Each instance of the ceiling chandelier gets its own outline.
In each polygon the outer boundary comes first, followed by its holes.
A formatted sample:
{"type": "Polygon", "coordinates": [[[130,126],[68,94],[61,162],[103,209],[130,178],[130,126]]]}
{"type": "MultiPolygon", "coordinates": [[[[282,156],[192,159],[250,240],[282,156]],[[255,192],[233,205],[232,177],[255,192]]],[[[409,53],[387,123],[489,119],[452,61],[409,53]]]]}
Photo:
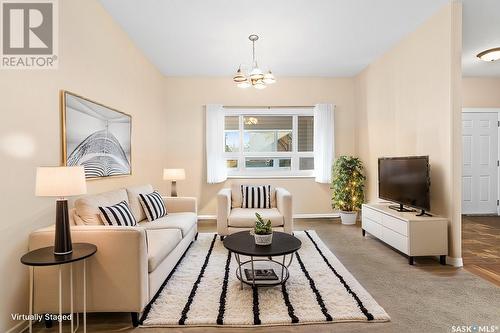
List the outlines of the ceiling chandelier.
{"type": "Polygon", "coordinates": [[[255,43],[259,38],[259,36],[253,34],[248,37],[252,44],[252,62],[251,66],[247,67],[240,65],[236,73],[233,78],[233,80],[239,88],[247,88],[251,86],[257,89],[265,89],[267,85],[275,83],[276,79],[270,70],[265,74],[258,66],[255,56],[255,43]],[[249,71],[244,70],[249,68],[249,71]]]}

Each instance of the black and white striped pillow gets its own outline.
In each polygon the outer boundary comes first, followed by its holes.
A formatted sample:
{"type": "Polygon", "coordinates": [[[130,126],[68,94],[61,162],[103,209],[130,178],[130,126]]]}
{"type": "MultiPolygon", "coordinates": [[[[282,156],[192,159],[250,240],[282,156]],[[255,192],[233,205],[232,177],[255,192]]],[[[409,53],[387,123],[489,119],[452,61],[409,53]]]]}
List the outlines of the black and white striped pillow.
{"type": "Polygon", "coordinates": [[[246,185],[241,185],[242,199],[242,203],[241,208],[271,208],[271,185],[252,186],[246,185]]]}
{"type": "Polygon", "coordinates": [[[104,207],[98,207],[100,211],[100,215],[102,220],[113,226],[133,226],[138,225],[130,210],[129,206],[126,201],[121,201],[121,202],[112,206],[104,207]]]}
{"type": "Polygon", "coordinates": [[[168,214],[162,197],[157,191],[155,191],[149,194],[139,194],[140,201],[145,213],[147,217],[150,222],[155,220],[168,214]]]}

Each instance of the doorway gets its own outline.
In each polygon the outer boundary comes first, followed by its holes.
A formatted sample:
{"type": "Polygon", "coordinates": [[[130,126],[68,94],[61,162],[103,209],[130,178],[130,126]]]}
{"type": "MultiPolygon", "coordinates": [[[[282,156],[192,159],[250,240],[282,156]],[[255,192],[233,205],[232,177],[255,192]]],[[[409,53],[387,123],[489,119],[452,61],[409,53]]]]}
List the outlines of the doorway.
{"type": "Polygon", "coordinates": [[[474,112],[470,109],[464,109],[462,116],[462,129],[463,157],[462,174],[462,214],[475,215],[499,215],[498,204],[498,194],[499,151],[498,135],[499,127],[499,112],[480,112],[481,108],[474,112]]]}
{"type": "Polygon", "coordinates": [[[495,284],[500,286],[500,249],[498,235],[500,231],[500,222],[499,199],[500,195],[499,184],[500,156],[499,149],[500,109],[463,109],[462,118],[462,139],[463,149],[462,154],[463,158],[462,173],[462,212],[463,216],[462,223],[462,255],[465,269],[495,284]]]}

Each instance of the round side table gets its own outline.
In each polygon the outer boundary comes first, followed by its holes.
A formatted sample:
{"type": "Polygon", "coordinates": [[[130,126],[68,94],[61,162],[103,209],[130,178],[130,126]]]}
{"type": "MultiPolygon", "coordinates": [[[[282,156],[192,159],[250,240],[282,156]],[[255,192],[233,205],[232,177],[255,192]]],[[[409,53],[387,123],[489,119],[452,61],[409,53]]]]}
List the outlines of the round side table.
{"type": "MultiPolygon", "coordinates": [[[[71,291],[70,295],[71,305],[71,332],[75,332],[73,321],[73,262],[83,261],[83,327],[84,333],[86,333],[86,260],[97,252],[97,248],[94,244],[86,243],[73,243],[73,249],[72,253],[65,255],[55,255],[53,246],[37,249],[29,252],[21,257],[21,263],[30,267],[30,289],[29,312],[30,316],[29,325],[29,332],[32,332],[33,303],[34,293],[34,268],[38,266],[58,266],[59,286],[59,332],[62,332],[62,265],[70,264],[70,287],[71,291]]],[[[78,330],[78,320],[76,330],[78,330]]]]}

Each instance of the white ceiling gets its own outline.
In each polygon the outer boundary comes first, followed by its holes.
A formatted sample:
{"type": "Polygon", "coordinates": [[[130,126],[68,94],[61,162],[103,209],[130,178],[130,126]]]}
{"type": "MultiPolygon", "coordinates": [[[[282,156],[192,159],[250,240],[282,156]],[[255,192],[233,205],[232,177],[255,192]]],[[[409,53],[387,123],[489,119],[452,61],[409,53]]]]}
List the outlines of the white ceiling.
{"type": "Polygon", "coordinates": [[[251,44],[247,37],[254,32],[262,38],[256,43],[257,59],[263,70],[271,68],[277,76],[350,76],[355,75],[407,34],[416,28],[449,0],[256,0],[250,1],[234,0],[101,0],[105,8],[130,36],[135,43],[163,74],[171,76],[214,76],[231,75],[240,63],[251,63],[251,44]]]}
{"type": "Polygon", "coordinates": [[[496,47],[500,47],[500,0],[463,0],[463,45],[462,62],[463,76],[500,76],[500,60],[493,62],[485,62],[475,58],[479,52],[496,47]]]}
{"type": "MultiPolygon", "coordinates": [[[[263,69],[271,68],[275,74],[289,76],[351,76],[356,74],[420,24],[449,0],[256,0],[252,2],[239,0],[100,0],[107,10],[151,61],[166,75],[179,76],[207,76],[230,75],[240,63],[251,63],[251,45],[247,38],[250,33],[257,33],[261,37],[256,46],[257,58],[263,69]]],[[[500,76],[500,61],[488,63],[479,60],[474,56],[479,52],[492,47],[500,47],[500,0],[463,0],[463,55],[462,60],[464,76],[500,76]]]]}

